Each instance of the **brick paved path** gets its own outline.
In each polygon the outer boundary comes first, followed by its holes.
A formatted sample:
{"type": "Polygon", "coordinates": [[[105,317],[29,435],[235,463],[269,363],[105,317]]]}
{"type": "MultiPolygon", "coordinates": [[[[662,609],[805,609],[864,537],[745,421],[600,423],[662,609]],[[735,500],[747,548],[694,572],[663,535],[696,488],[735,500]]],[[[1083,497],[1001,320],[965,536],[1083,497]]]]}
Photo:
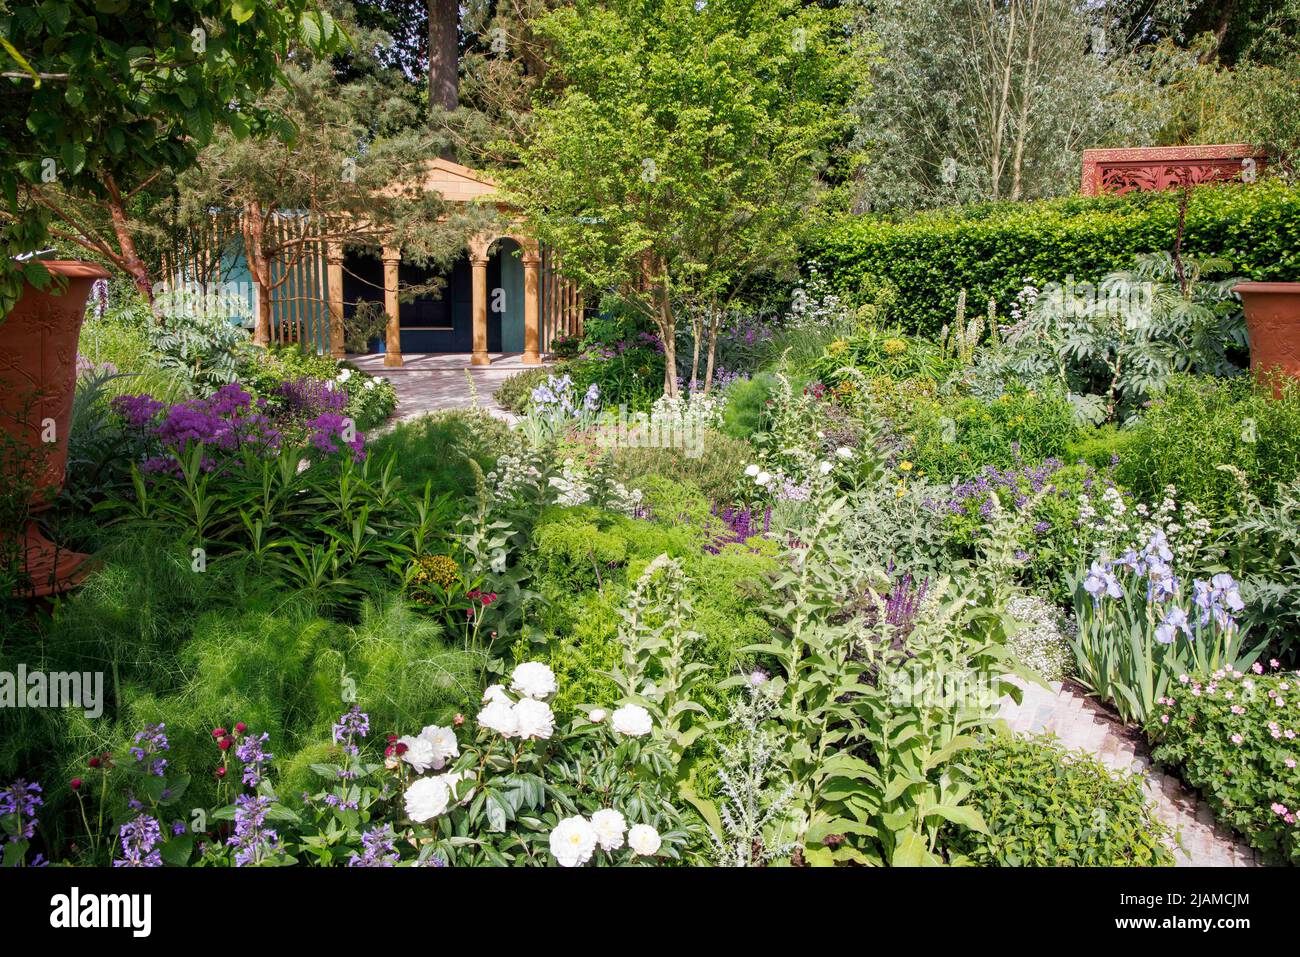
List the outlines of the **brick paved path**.
{"type": "Polygon", "coordinates": [[[1020,705],[1006,698],[999,714],[1017,734],[1052,733],[1066,748],[1088,750],[1114,771],[1142,773],[1148,799],[1155,805],[1156,815],[1173,828],[1181,846],[1172,847],[1179,866],[1255,866],[1258,862],[1255,852],[1228,829],[1215,823],[1208,806],[1177,779],[1153,766],[1143,736],[1119,722],[1092,700],[1066,684],[1051,682],[1051,691],[1013,679],[1025,692],[1020,705]]]}
{"type": "Polygon", "coordinates": [[[350,362],[369,374],[386,378],[394,385],[398,398],[394,421],[408,419],[443,409],[472,408],[476,401],[469,385],[472,380],[479,407],[493,415],[513,423],[517,417],[496,404],[492,397],[505,379],[529,367],[522,365],[519,355],[505,355],[493,353],[490,366],[469,366],[469,354],[405,354],[403,367],[384,367],[382,354],[347,356],[350,362]]]}

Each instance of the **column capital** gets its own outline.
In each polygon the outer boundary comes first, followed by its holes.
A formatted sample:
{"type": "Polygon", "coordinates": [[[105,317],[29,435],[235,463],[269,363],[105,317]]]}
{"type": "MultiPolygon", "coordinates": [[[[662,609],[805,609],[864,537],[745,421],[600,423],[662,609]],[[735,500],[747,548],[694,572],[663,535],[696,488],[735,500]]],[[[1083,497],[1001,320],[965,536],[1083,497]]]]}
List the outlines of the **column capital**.
{"type": "Polygon", "coordinates": [[[381,256],[383,263],[401,263],[402,256],[400,247],[382,246],[381,256]]]}

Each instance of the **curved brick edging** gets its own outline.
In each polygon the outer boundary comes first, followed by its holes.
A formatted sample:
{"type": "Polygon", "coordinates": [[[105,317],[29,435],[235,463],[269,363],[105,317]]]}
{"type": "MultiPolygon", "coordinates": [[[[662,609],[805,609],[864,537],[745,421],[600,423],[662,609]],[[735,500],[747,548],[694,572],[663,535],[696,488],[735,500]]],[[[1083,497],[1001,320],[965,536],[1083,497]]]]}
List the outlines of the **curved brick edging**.
{"type": "Polygon", "coordinates": [[[1024,693],[1019,706],[1009,698],[1003,700],[998,716],[1017,734],[1053,734],[1065,748],[1087,750],[1113,771],[1143,774],[1145,791],[1159,818],[1173,829],[1180,845],[1172,846],[1178,866],[1258,866],[1257,853],[1227,828],[1216,824],[1208,805],[1176,778],[1153,766],[1146,744],[1139,734],[1121,723],[1093,700],[1068,685],[1052,681],[1050,690],[1012,678],[1024,693]]]}

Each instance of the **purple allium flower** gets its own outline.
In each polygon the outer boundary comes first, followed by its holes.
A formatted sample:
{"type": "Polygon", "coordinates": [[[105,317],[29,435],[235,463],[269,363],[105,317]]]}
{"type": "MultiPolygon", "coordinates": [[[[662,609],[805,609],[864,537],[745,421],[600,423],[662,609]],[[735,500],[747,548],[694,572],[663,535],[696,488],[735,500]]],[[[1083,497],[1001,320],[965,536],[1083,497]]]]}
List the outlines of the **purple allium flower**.
{"type": "Polygon", "coordinates": [[[120,857],[113,862],[114,867],[162,867],[162,862],[158,846],[161,841],[161,826],[156,818],[147,814],[141,814],[132,820],[122,825],[119,830],[120,848],[120,857]]]}

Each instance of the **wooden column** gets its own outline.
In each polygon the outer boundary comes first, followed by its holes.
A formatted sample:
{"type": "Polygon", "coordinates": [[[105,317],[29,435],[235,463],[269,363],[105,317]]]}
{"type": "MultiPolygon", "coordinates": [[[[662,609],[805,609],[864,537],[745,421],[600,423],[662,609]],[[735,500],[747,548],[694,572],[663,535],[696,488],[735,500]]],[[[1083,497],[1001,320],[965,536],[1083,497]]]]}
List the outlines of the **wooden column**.
{"type": "Polygon", "coordinates": [[[524,272],[524,351],[521,362],[527,365],[538,365],[542,363],[539,351],[539,287],[541,259],[536,248],[525,248],[522,257],[524,272]]]}
{"type": "Polygon", "coordinates": [[[336,358],[343,358],[345,354],[344,331],[344,305],[343,248],[340,243],[330,242],[327,246],[327,287],[329,324],[329,337],[331,354],[336,358]]]}
{"type": "Polygon", "coordinates": [[[382,253],[385,293],[385,308],[387,319],[385,338],[386,350],[383,365],[390,367],[399,367],[403,365],[400,337],[399,302],[398,298],[399,276],[399,268],[401,257],[400,249],[384,245],[382,253]]]}
{"type": "Polygon", "coordinates": [[[470,258],[472,269],[472,320],[473,318],[471,364],[477,366],[489,365],[487,320],[488,306],[487,280],[488,258],[486,247],[481,248],[472,244],[470,251],[470,258]]]}

